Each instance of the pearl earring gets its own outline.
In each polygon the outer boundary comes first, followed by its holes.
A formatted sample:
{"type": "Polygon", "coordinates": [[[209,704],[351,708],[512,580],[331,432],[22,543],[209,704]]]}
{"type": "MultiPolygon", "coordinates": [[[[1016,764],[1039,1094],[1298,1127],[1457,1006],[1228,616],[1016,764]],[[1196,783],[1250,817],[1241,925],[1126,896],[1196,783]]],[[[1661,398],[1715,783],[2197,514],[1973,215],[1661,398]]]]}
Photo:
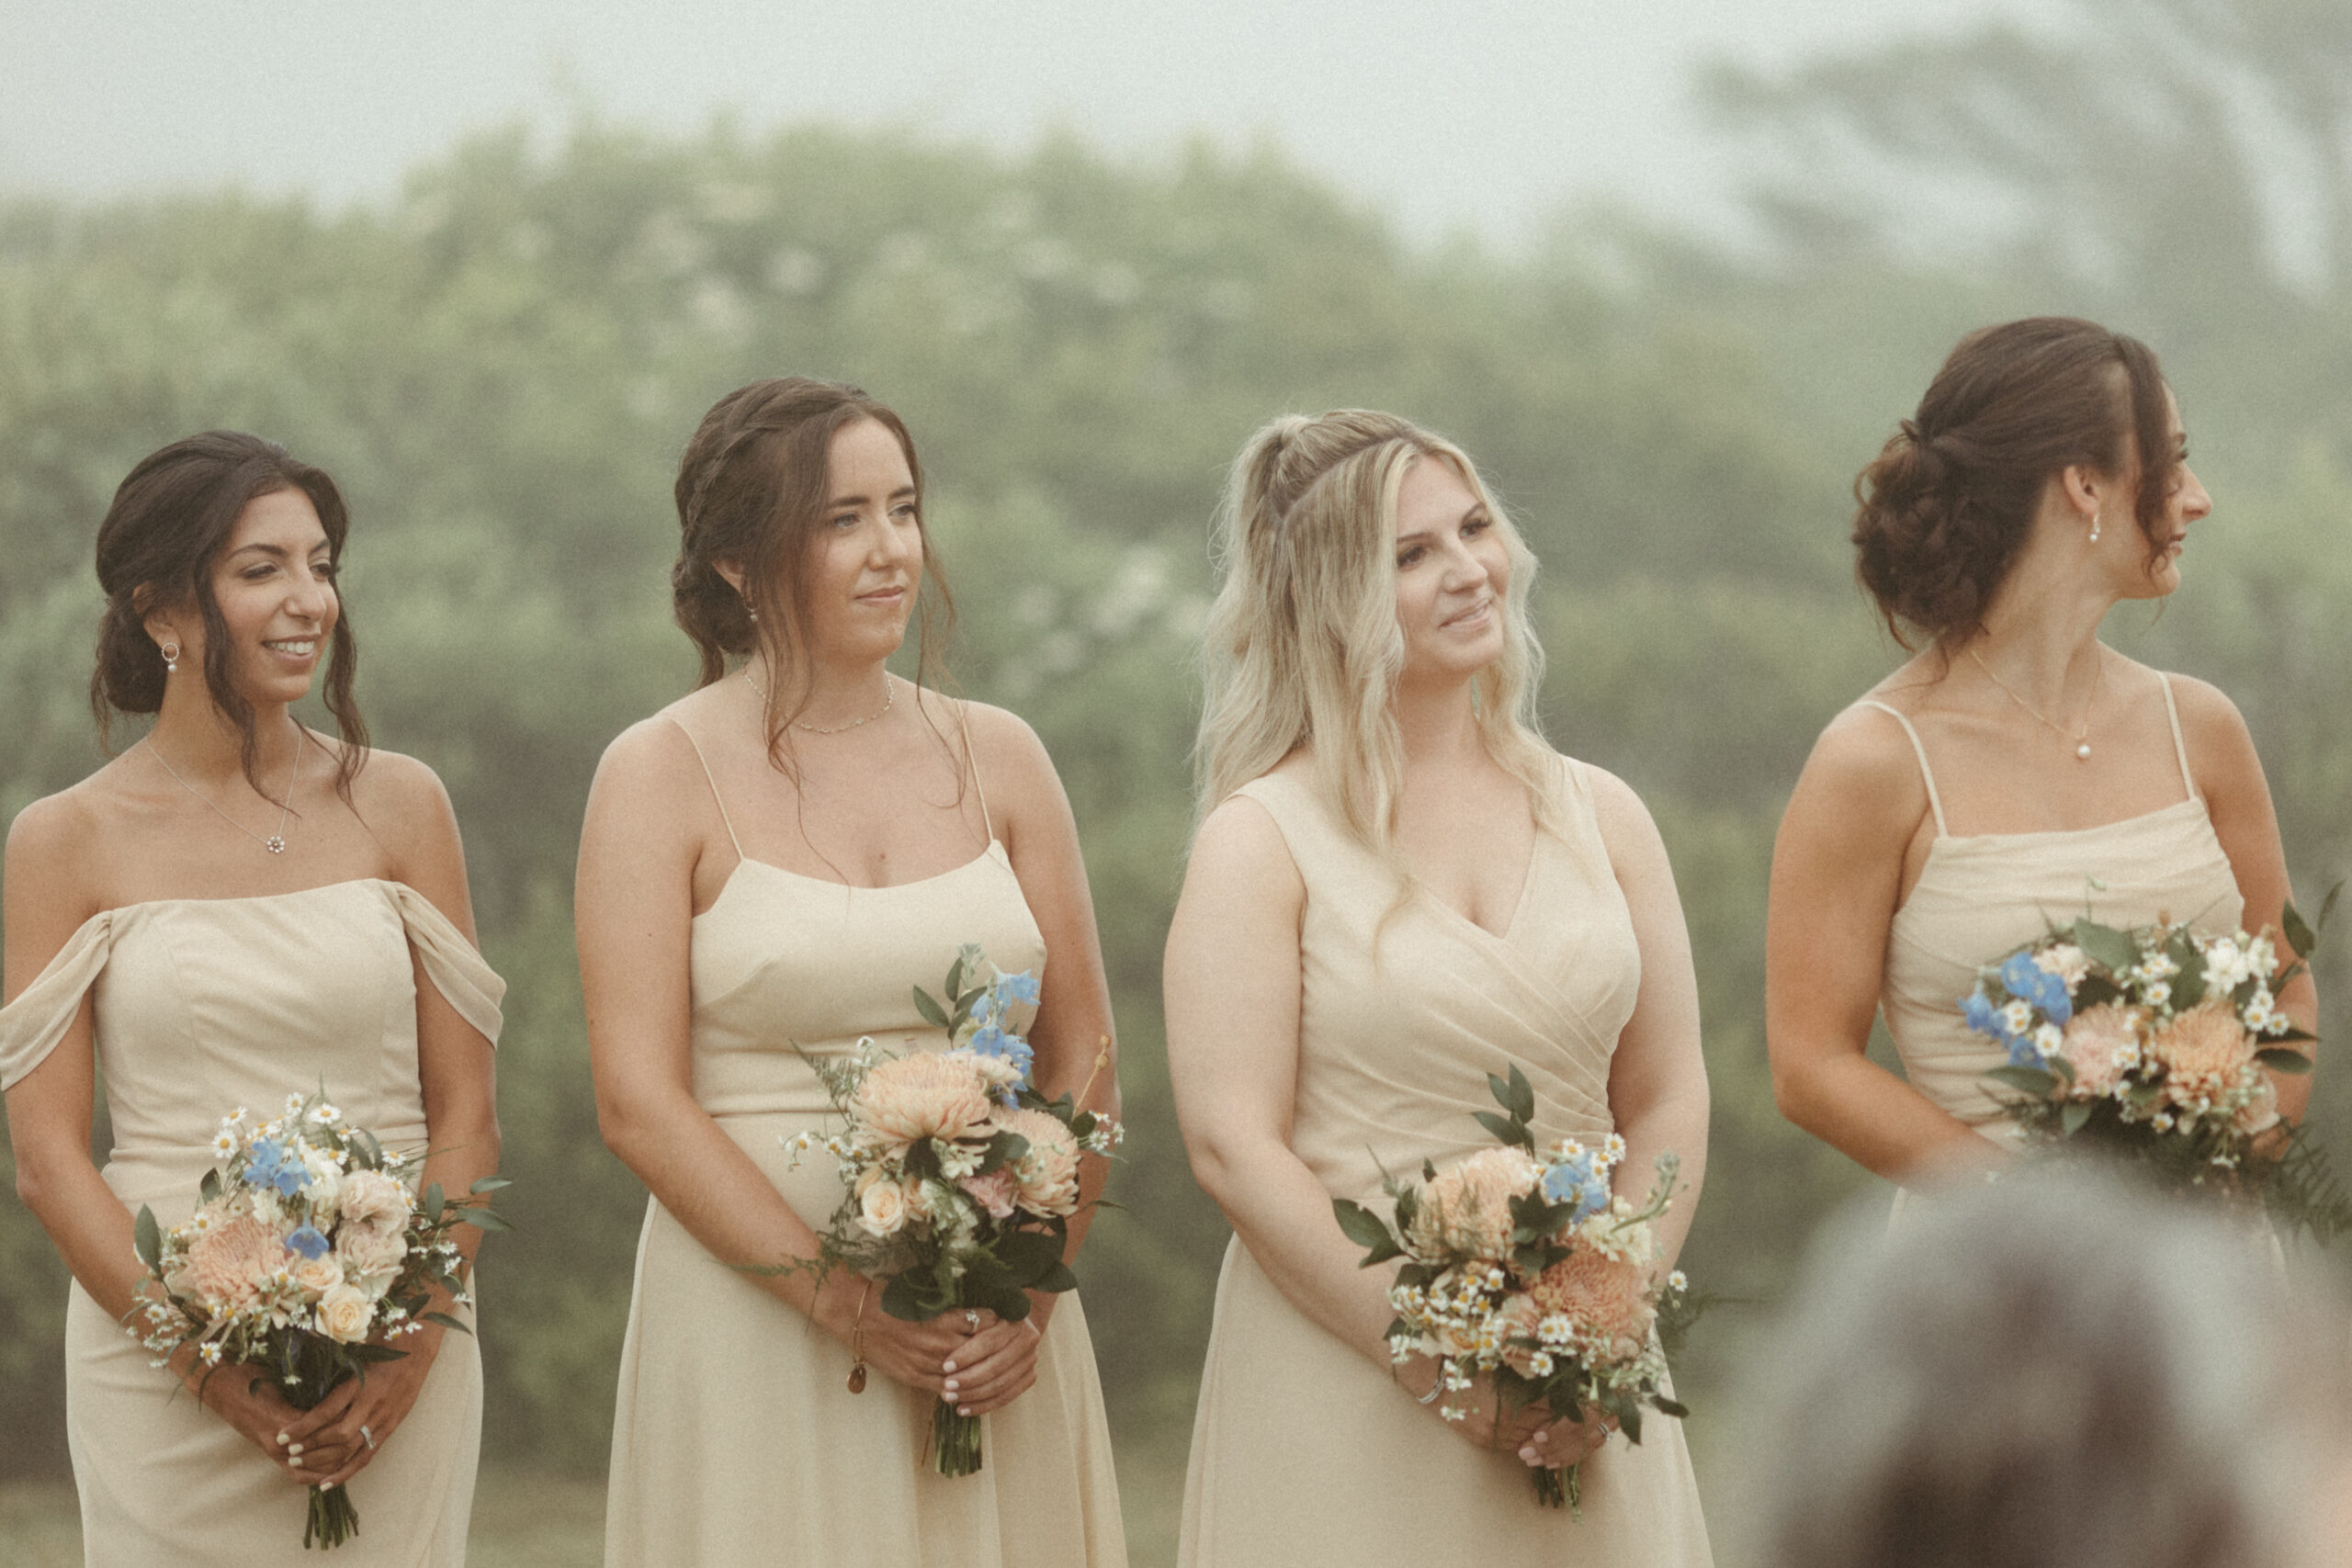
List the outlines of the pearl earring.
{"type": "Polygon", "coordinates": [[[160,649],[167,673],[175,672],[181,650],[180,646],[176,641],[167,641],[161,645],[160,649]]]}
{"type": "Polygon", "coordinates": [[[2100,536],[2100,516],[2095,513],[2092,517],[2091,524],[2088,533],[2088,541],[2093,544],[2097,543],[2100,536]]]}

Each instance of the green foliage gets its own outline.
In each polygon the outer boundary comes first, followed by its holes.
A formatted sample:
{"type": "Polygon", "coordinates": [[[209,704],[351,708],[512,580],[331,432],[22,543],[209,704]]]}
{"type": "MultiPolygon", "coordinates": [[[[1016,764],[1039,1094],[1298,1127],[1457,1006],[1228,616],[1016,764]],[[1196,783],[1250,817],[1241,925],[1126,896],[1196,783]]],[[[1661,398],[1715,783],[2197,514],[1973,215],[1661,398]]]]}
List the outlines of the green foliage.
{"type": "MultiPolygon", "coordinates": [[[[2264,755],[2294,868],[2352,864],[2352,559],[2336,544],[2352,502],[2352,400],[2340,370],[2352,313],[2333,250],[2315,287],[2287,287],[2228,194],[2236,141],[2199,140],[2206,97],[2134,88],[2130,113],[2074,118],[2008,143],[1973,105],[2035,90],[2057,45],[2015,39],[1789,75],[1749,102],[1759,136],[1827,115],[1867,148],[1982,170],[2096,213],[2102,247],[2136,264],[2098,274],[2024,245],[1973,250],[1962,268],[1904,249],[1899,203],[1858,186],[1829,211],[1789,202],[1770,262],[1591,224],[1525,260],[1408,254],[1379,223],[1274,156],[1191,152],[1139,169],[1058,141],[1021,157],[817,129],[664,141],[590,125],[545,157],[519,131],[477,138],[420,170],[386,210],[341,215],[228,195],[95,208],[0,201],[0,811],[70,784],[96,762],[86,706],[91,533],[121,474],[162,442],[212,425],[261,430],[338,475],[356,517],[346,584],[378,740],[434,765],[458,804],[486,953],[512,984],[499,1063],[506,1218],[480,1276],[490,1451],[589,1474],[601,1472],[643,1191],[599,1139],[569,925],[571,863],[586,784],[608,739],[686,688],[695,665],[666,609],[675,456],[708,402],[755,375],[848,377],[898,406],[922,444],[933,531],[960,613],[948,662],[961,691],[1020,712],[1051,750],[1080,828],[1121,1032],[1125,1156],[1078,1268],[1121,1440],[1185,1431],[1226,1226],[1193,1184],[1174,1124],[1159,1021],[1159,958],[1191,818],[1192,659],[1211,580],[1203,540],[1225,468],[1249,431],[1280,410],[1386,405],[1447,432],[1472,451],[1544,563],[1535,610],[1551,660],[1543,712],[1556,744],[1625,776],[1652,808],[1673,856],[1697,956],[1715,1117],[1688,1269],[1753,1298],[1775,1295],[1814,1222],[1869,1178],[1778,1116],[1762,1048],[1762,928],[1773,826],[1815,732],[1897,655],[1849,588],[1848,486],[1962,329],[2052,306],[2107,311],[2165,351],[2221,510],[2192,535],[2188,590],[2154,619],[2122,614],[2109,631],[2127,653],[2211,680],[2237,701],[2264,755]]],[[[0,1470],[61,1470],[62,1269],[28,1213],[0,1201],[0,1470]]],[[[2287,0],[2267,0],[2208,53],[2308,95],[2302,125],[2329,124],[2336,28],[2308,52],[2266,43],[2287,0]]],[[[2221,14],[2177,0],[2101,0],[2132,50],[2157,15],[2221,14]]],[[[1710,1334],[1680,1368],[1685,1393],[1703,1389],[1736,1354],[1736,1336],[1710,1334]]],[[[2342,1124],[2346,1075],[2319,1074],[2314,1119],[2342,1124]]],[[[2031,96],[2036,126],[2078,108],[2073,87],[2031,96]]],[[[2098,85],[2157,79],[2103,67],[2066,76],[2098,85]]],[[[2198,58],[2173,55],[2165,80],[2197,85],[2198,58]]]]}

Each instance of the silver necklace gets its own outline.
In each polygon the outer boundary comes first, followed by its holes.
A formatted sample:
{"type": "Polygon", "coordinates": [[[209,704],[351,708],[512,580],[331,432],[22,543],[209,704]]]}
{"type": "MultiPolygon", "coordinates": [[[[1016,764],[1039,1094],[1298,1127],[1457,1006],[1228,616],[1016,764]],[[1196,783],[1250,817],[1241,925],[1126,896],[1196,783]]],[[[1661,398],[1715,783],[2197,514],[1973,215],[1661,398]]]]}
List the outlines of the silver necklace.
{"type": "Polygon", "coordinates": [[[2096,705],[2103,681],[2104,668],[2103,657],[2098,660],[2090,699],[2085,707],[2081,729],[2070,732],[2041,712],[1999,678],[1973,646],[1969,650],[1971,656],[1992,682],[2019,707],[2064,739],[2074,743],[2075,753],[2078,760],[2087,761],[2092,750],[2087,739],[2091,714],[2096,705]]]}
{"type": "MultiPolygon", "coordinates": [[[[830,728],[815,726],[799,720],[794,720],[794,728],[822,735],[839,734],[858,728],[883,716],[890,711],[895,699],[895,684],[885,671],[885,700],[883,705],[874,712],[846,724],[830,728]]],[[[760,697],[764,707],[768,701],[768,694],[753,675],[752,664],[748,663],[742,669],[743,679],[760,697]]]]}
{"type": "Polygon", "coordinates": [[[290,809],[290,800],[297,783],[307,731],[298,723],[296,750],[277,830],[266,838],[246,827],[179,773],[152,743],[152,735],[143,741],[150,752],[182,788],[197,797],[230,824],[262,844],[273,855],[283,853],[287,845],[283,835],[290,809]]]}

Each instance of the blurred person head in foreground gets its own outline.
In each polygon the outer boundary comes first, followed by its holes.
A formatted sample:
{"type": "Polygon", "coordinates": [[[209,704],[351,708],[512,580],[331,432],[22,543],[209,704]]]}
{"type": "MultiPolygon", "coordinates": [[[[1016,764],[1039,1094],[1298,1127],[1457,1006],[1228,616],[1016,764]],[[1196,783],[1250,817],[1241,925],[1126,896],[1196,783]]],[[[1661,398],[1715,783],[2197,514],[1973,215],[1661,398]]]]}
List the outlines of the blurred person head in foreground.
{"type": "Polygon", "coordinates": [[[2293,1293],[2268,1242],[2216,1213],[2165,1203],[2107,1174],[2078,1170],[2033,1173],[1914,1206],[1892,1232],[1874,1213],[1849,1217],[1816,1250],[1785,1326],[1765,1429],[1776,1435],[1760,1493],[1762,1561],[1786,1568],[2227,1568],[2352,1562],[2339,1494],[2346,1481],[2345,1322],[2336,1309],[2293,1293]]]}

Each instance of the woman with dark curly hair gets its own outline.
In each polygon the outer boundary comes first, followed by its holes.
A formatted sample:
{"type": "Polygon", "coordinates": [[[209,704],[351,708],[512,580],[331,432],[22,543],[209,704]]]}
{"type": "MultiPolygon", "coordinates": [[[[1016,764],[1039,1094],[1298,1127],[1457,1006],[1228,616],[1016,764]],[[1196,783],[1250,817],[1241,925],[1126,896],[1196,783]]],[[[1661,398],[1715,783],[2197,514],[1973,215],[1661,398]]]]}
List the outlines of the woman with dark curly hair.
{"type": "MultiPolygon", "coordinates": [[[[1857,482],[1858,573],[1895,635],[1917,653],[1826,728],[1796,787],[1776,842],[1768,931],[1767,1028],[1776,1094],[1782,1114],[1881,1175],[1906,1183],[1998,1166],[2013,1156],[2013,1134],[1983,1077],[2004,1055],[1965,1025],[1956,1000],[1973,986],[1976,966],[2085,911],[2120,926],[2170,917],[2211,932],[2278,926],[2290,887],[2269,791],[2245,725],[2227,696],[2205,682],[2149,669],[2105,646],[2098,632],[2115,604],[2174,592],[2188,533],[2212,504],[2190,468],[2178,408],[2147,346],[2082,320],[2036,317],[1976,332],[1956,346],[1918,407],[1857,482]],[[1873,1016],[1882,1008],[1905,1070],[1900,1077],[1865,1057],[1873,1016]]],[[[2316,998],[2306,976],[2280,998],[2301,1028],[2313,1026],[2316,998]]],[[[2281,1077],[2275,1085],[2283,1115],[2300,1118],[2310,1080],[2281,1077]]]]}
{"type": "Polygon", "coordinates": [[[98,530],[96,568],[107,598],[91,693],[102,737],[114,716],[154,716],[146,735],[79,784],[26,807],[8,832],[0,1066],[18,1190],[74,1274],[66,1321],[67,1426],[88,1563],[136,1568],[161,1562],[257,1568],[302,1559],[310,1485],[348,1485],[365,1525],[336,1562],[421,1568],[463,1562],[481,1419],[481,1376],[475,1339],[432,1324],[401,1344],[406,1352],[298,1413],[266,1378],[206,1374],[190,1343],[161,1368],[122,1326],[148,1287],[132,1245],[134,1213],[146,1204],[169,1226],[192,1212],[223,1114],[326,1087],[344,1113],[395,1148],[430,1148],[424,1179],[460,1192],[498,1166],[492,1056],[503,986],[472,946],[465,862],[447,795],[422,762],[369,748],[351,689],[357,650],[336,581],[349,520],[332,478],[254,435],[214,431],[166,446],[131,470],[98,530]],[[334,739],[306,728],[291,713],[323,666],[334,739]],[[102,1068],[114,1143],[103,1169],[90,1159],[93,1102],[102,1068]]]}

